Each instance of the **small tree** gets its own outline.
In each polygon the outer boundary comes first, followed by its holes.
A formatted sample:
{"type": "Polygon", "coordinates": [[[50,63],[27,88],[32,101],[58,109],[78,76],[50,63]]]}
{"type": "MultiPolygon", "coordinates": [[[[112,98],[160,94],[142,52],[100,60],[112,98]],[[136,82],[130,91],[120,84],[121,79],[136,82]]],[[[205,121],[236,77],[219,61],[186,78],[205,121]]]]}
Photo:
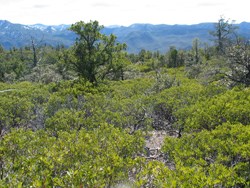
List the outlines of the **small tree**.
{"type": "Polygon", "coordinates": [[[231,80],[237,83],[243,84],[247,86],[250,86],[250,47],[248,43],[249,42],[242,42],[230,47],[228,51],[229,65],[229,66],[231,70],[231,74],[227,76],[231,79],[231,80]]]}
{"type": "Polygon", "coordinates": [[[225,54],[225,49],[227,45],[230,41],[230,36],[231,36],[236,33],[235,32],[237,28],[233,24],[233,22],[230,23],[230,20],[226,20],[225,18],[221,16],[217,23],[215,25],[215,31],[211,31],[210,34],[216,38],[215,41],[218,53],[221,55],[221,54],[225,54]]]}
{"type": "Polygon", "coordinates": [[[6,67],[4,57],[5,53],[3,48],[0,44],[0,81],[4,81],[5,73],[5,72],[6,67]]]}
{"type": "Polygon", "coordinates": [[[183,55],[185,54],[179,53],[181,52],[177,50],[176,47],[172,46],[171,46],[168,53],[167,52],[168,63],[168,67],[170,68],[174,68],[182,66],[184,63],[184,59],[183,55]]]}
{"type": "Polygon", "coordinates": [[[36,67],[38,62],[37,54],[37,50],[36,45],[34,41],[34,39],[35,38],[31,37],[31,41],[33,54],[33,67],[36,67]]]}
{"type": "Polygon", "coordinates": [[[200,42],[198,38],[195,38],[193,41],[192,50],[194,58],[195,63],[198,63],[200,60],[199,50],[200,46],[200,42]]]}
{"type": "Polygon", "coordinates": [[[72,63],[79,76],[84,78],[93,83],[97,83],[97,76],[100,72],[99,78],[104,78],[106,74],[101,70],[105,70],[104,66],[105,67],[112,65],[113,61],[113,57],[118,53],[125,49],[126,45],[124,44],[120,44],[116,42],[116,36],[113,35],[107,36],[101,33],[101,29],[103,29],[103,25],[101,27],[97,21],[90,21],[89,23],[85,23],[81,21],[74,24],[69,29],[74,32],[79,36],[76,40],[73,50],[74,55],[75,59],[72,63]]]}

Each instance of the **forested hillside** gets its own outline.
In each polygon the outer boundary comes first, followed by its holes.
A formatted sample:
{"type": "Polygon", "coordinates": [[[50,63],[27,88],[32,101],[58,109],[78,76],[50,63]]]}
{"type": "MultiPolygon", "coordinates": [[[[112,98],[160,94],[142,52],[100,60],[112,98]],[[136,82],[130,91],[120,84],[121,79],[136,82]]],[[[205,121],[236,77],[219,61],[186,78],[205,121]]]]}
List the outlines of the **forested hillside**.
{"type": "Polygon", "coordinates": [[[55,47],[40,45],[35,41],[23,48],[0,49],[0,187],[151,187],[250,187],[250,49],[249,42],[243,38],[234,36],[236,29],[228,20],[221,18],[215,26],[210,34],[214,42],[213,46],[202,45],[202,40],[193,37],[190,50],[180,50],[173,46],[165,53],[142,50],[138,53],[127,53],[125,44],[117,42],[117,36],[102,34],[103,27],[96,21],[75,23],[69,28],[78,37],[69,49],[62,46],[55,47]]]}
{"type": "MultiPolygon", "coordinates": [[[[168,25],[162,24],[158,25],[148,24],[135,24],[128,26],[107,26],[103,28],[101,32],[106,35],[110,35],[111,33],[117,36],[117,41],[127,44],[127,53],[138,53],[143,49],[154,52],[158,51],[162,53],[168,51],[169,47],[174,46],[178,49],[189,50],[192,48],[192,40],[195,38],[199,38],[201,42],[201,46],[209,45],[213,45],[213,39],[209,33],[209,32],[213,30],[215,23],[199,23],[201,24],[185,25],[168,25]]],[[[47,45],[55,47],[62,45],[66,47],[73,45],[76,35],[67,29],[71,26],[69,25],[44,25],[40,24],[30,25],[15,24],[4,20],[0,20],[0,38],[1,44],[5,49],[9,49],[13,47],[23,47],[31,45],[33,39],[34,40],[41,45],[47,45]]],[[[239,24],[232,24],[238,28],[237,35],[246,39],[250,39],[250,23],[246,22],[243,22],[239,24]]]]}

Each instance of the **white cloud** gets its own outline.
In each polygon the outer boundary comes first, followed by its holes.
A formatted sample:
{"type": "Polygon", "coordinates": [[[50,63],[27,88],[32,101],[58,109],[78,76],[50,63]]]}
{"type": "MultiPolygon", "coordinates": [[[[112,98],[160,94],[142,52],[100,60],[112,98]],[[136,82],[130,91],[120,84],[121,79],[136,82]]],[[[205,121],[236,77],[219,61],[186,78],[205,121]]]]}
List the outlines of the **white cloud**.
{"type": "Polygon", "coordinates": [[[36,4],[32,7],[38,9],[43,9],[49,7],[49,5],[43,4],[36,4]]]}
{"type": "Polygon", "coordinates": [[[0,19],[9,20],[16,23],[31,24],[37,23],[52,24],[59,24],[63,23],[70,24],[80,20],[86,21],[93,20],[98,20],[101,24],[108,25],[112,25],[116,24],[123,25],[129,25],[133,23],[149,23],[158,24],[162,23],[169,24],[188,24],[204,22],[214,22],[218,20],[221,15],[235,20],[239,22],[244,21],[250,21],[250,13],[248,10],[249,5],[248,0],[236,0],[238,2],[226,0],[144,0],[108,0],[104,1],[100,0],[45,0],[41,1],[35,0],[0,0],[0,19]]]}

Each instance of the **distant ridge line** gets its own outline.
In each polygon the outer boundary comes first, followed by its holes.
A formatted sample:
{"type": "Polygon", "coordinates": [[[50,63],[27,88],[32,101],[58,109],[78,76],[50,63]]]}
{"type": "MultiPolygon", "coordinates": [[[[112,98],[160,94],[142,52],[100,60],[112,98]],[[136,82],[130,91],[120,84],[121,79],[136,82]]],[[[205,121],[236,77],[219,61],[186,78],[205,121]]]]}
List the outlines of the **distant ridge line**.
{"type": "MultiPolygon", "coordinates": [[[[141,23],[128,26],[112,25],[114,26],[106,26],[102,31],[103,33],[108,35],[112,33],[117,36],[117,40],[122,43],[126,43],[128,47],[127,50],[130,53],[137,53],[142,49],[164,53],[168,50],[170,46],[174,46],[179,49],[191,49],[193,38],[199,38],[201,42],[210,44],[213,38],[208,32],[214,30],[214,22],[209,22],[207,23],[203,23],[187,25],[177,24],[172,25],[162,24],[149,24],[151,23],[143,24],[141,23]]],[[[74,42],[76,37],[74,33],[67,29],[71,26],[67,24],[53,25],[49,25],[39,24],[27,25],[12,23],[6,20],[0,20],[0,45],[7,49],[14,47],[22,47],[31,45],[31,37],[38,41],[43,40],[43,43],[53,46],[63,45],[67,47],[71,46],[74,42]]],[[[243,22],[239,24],[234,24],[239,27],[238,34],[243,37],[250,39],[250,22],[243,22]]]]}

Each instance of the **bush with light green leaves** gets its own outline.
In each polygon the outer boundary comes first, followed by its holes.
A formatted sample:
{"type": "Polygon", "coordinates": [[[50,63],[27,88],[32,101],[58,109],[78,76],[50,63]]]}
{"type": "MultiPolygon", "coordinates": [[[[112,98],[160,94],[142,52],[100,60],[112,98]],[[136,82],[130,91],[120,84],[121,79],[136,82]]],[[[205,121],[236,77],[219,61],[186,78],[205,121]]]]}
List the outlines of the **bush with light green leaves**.
{"type": "Polygon", "coordinates": [[[109,187],[117,183],[129,180],[129,173],[136,165],[136,156],[143,150],[144,140],[141,131],[131,135],[125,131],[108,124],[102,124],[99,128],[89,131],[84,130],[67,132],[59,131],[56,137],[50,136],[46,132],[42,130],[34,132],[30,130],[18,129],[13,129],[10,133],[5,135],[1,140],[0,147],[0,160],[1,164],[0,177],[0,183],[1,187],[74,187],[109,187]]]}
{"type": "MultiPolygon", "coordinates": [[[[216,186],[223,187],[249,187],[250,177],[249,173],[250,169],[250,139],[249,141],[250,133],[250,126],[248,125],[226,123],[218,126],[214,130],[210,131],[204,130],[198,133],[185,134],[180,138],[166,137],[162,151],[165,153],[166,161],[173,163],[175,167],[173,171],[176,175],[178,184],[177,187],[183,187],[187,186],[196,187],[212,187],[216,186]]],[[[164,177],[160,177],[164,182],[164,177]]]]}
{"type": "Polygon", "coordinates": [[[206,98],[202,101],[199,101],[193,105],[183,109],[177,113],[183,114],[187,115],[185,117],[180,115],[180,121],[184,126],[186,131],[191,132],[195,131],[199,131],[203,129],[211,130],[222,124],[226,122],[237,123],[241,123],[245,125],[250,124],[250,91],[248,88],[242,89],[236,88],[210,98],[206,98]]]}

